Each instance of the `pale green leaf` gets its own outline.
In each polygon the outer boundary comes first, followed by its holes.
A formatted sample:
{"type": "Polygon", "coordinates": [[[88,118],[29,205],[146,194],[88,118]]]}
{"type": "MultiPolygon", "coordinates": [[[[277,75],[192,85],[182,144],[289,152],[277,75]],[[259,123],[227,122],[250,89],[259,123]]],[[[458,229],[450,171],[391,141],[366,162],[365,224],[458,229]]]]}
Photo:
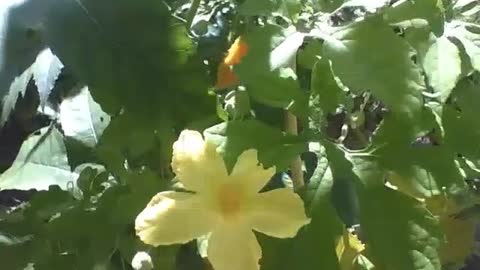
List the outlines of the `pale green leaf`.
{"type": "Polygon", "coordinates": [[[55,128],[46,127],[40,130],[39,134],[35,134],[28,138],[23,144],[12,166],[0,176],[0,189],[16,189],[27,190],[32,189],[43,190],[47,190],[50,185],[57,185],[67,190],[69,183],[76,181],[77,174],[71,172],[67,157],[66,150],[63,140],[63,135],[55,128]]]}
{"type": "Polygon", "coordinates": [[[65,136],[71,137],[81,142],[85,145],[92,148],[98,143],[99,139],[103,133],[103,131],[108,125],[110,121],[110,116],[104,112],[102,110],[99,104],[95,102],[89,92],[88,87],[84,87],[79,94],[63,101],[60,106],[60,120],[65,136]]]}
{"type": "Polygon", "coordinates": [[[441,36],[444,30],[445,15],[442,0],[408,0],[406,1],[398,1],[386,10],[384,16],[387,22],[394,24],[402,24],[406,26],[411,26],[415,24],[414,21],[419,20],[427,21],[431,29],[437,36],[441,36]]]}
{"type": "Polygon", "coordinates": [[[4,125],[8,120],[10,115],[16,106],[17,100],[20,97],[24,97],[28,86],[33,77],[33,72],[31,68],[27,68],[22,74],[14,79],[10,86],[8,93],[1,102],[2,108],[0,119],[0,127],[4,125]]]}
{"type": "Polygon", "coordinates": [[[40,103],[42,107],[45,105],[50,94],[55,85],[55,83],[59,76],[63,68],[63,65],[59,59],[52,53],[50,49],[46,49],[40,52],[32,66],[33,72],[33,78],[34,78],[38,93],[39,93],[40,103]]]}
{"type": "Polygon", "coordinates": [[[430,84],[433,88],[440,96],[440,101],[445,102],[450,95],[451,91],[455,86],[461,74],[461,62],[459,49],[447,37],[443,36],[436,39],[427,51],[423,62],[423,66],[430,84]]]}
{"type": "Polygon", "coordinates": [[[466,52],[470,59],[471,64],[475,70],[480,71],[480,34],[478,33],[480,25],[475,26],[470,25],[466,23],[459,21],[453,21],[447,25],[446,31],[446,35],[458,39],[462,44],[466,52]],[[476,30],[477,32],[472,32],[476,30]]]}

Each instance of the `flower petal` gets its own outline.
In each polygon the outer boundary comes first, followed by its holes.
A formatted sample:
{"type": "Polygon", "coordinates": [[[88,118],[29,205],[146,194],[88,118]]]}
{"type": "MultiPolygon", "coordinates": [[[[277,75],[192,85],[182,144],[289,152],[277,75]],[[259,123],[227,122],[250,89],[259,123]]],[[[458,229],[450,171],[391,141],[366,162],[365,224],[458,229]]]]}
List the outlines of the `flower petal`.
{"type": "Polygon", "coordinates": [[[238,225],[234,226],[219,226],[211,235],[208,240],[208,258],[215,270],[259,270],[259,261],[262,256],[261,248],[254,233],[249,227],[238,225]]]}
{"type": "Polygon", "coordinates": [[[214,228],[216,221],[216,217],[214,213],[205,209],[202,197],[196,194],[192,194],[180,192],[166,191],[168,192],[161,192],[155,195],[146,207],[137,217],[135,221],[135,227],[136,233],[144,243],[155,246],[162,245],[167,245],[177,243],[184,243],[208,233],[214,228]]]}
{"type": "Polygon", "coordinates": [[[199,192],[209,189],[211,184],[215,183],[216,180],[227,175],[227,171],[222,157],[217,153],[215,145],[205,142],[202,136],[199,132],[191,130],[183,130],[178,139],[173,145],[172,167],[179,181],[184,184],[186,189],[199,192]]]}
{"type": "Polygon", "coordinates": [[[263,165],[259,163],[258,158],[257,150],[253,149],[250,149],[245,151],[239,156],[231,174],[231,175],[236,181],[240,181],[245,186],[247,191],[255,193],[261,190],[269,181],[275,172],[275,167],[264,169],[263,165]]]}
{"type": "Polygon", "coordinates": [[[310,222],[310,219],[305,215],[304,204],[300,197],[289,188],[282,188],[259,194],[251,200],[249,210],[250,221],[254,230],[261,232],[270,236],[281,238],[287,238],[294,237],[300,228],[310,222]]]}

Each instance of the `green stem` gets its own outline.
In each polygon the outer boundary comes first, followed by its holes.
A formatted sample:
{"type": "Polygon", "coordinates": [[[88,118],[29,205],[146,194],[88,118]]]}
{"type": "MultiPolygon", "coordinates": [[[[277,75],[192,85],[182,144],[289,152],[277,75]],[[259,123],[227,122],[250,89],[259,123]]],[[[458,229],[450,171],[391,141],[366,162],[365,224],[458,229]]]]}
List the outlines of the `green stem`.
{"type": "Polygon", "coordinates": [[[196,15],[196,14],[201,2],[201,0],[193,0],[191,6],[187,15],[186,21],[186,25],[189,30],[193,22],[193,20],[196,15]]]}

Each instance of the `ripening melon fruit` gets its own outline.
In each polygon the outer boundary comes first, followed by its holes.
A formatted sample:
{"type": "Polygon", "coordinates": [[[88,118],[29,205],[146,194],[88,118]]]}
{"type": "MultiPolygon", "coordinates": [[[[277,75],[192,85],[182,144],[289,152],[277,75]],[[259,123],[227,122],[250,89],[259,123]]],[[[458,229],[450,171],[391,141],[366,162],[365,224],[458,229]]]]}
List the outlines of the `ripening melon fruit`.
{"type": "Polygon", "coordinates": [[[239,80],[235,73],[233,72],[232,67],[240,63],[243,57],[247,54],[248,50],[248,46],[243,40],[240,35],[231,46],[229,49],[227,54],[223,62],[221,62],[218,68],[217,73],[217,79],[215,87],[220,89],[232,87],[239,84],[239,80]]]}

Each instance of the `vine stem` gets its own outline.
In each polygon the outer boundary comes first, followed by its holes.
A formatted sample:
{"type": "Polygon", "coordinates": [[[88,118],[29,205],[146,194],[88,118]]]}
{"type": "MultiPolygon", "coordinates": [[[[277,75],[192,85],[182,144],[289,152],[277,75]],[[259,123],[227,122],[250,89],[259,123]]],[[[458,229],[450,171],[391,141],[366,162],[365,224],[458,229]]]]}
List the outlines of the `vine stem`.
{"type": "Polygon", "coordinates": [[[201,0],[193,0],[190,8],[187,15],[186,21],[186,25],[189,30],[192,25],[194,18],[196,15],[201,2],[201,0]]]}
{"type": "MultiPolygon", "coordinates": [[[[297,190],[304,186],[304,181],[302,169],[302,162],[300,156],[298,156],[291,162],[292,181],[294,189],[295,190],[297,190]]],[[[289,134],[294,135],[298,135],[298,122],[296,117],[292,113],[287,111],[286,114],[286,132],[289,134]]]]}

